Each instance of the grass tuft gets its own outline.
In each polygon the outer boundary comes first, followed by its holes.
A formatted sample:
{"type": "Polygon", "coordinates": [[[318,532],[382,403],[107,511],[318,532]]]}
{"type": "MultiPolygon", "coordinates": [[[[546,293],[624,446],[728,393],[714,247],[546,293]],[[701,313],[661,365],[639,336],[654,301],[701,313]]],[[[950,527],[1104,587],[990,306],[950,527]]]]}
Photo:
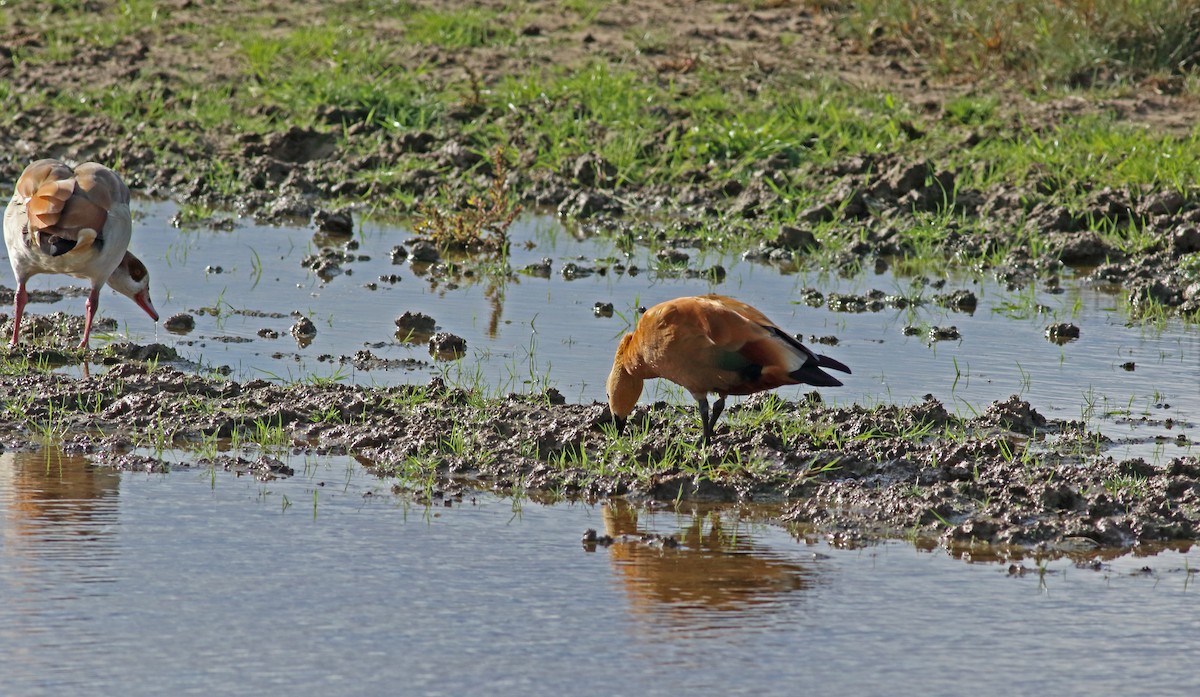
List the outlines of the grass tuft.
{"type": "Polygon", "coordinates": [[[1101,83],[1129,83],[1154,75],[1177,75],[1200,64],[1200,5],[1194,0],[1133,0],[1098,2],[1091,0],[1060,0],[1052,3],[1035,0],[997,0],[989,3],[970,0],[862,0],[847,12],[841,28],[871,52],[911,52],[923,57],[943,73],[1004,71],[1025,76],[1033,82],[1072,87],[1088,87],[1101,83]]]}
{"type": "Polygon", "coordinates": [[[463,206],[450,210],[444,210],[435,205],[425,203],[420,210],[422,218],[416,227],[418,233],[427,237],[440,247],[497,253],[507,252],[508,240],[507,231],[523,207],[514,201],[509,189],[507,165],[505,161],[503,148],[497,146],[492,152],[492,174],[490,186],[482,196],[468,198],[463,206]]]}

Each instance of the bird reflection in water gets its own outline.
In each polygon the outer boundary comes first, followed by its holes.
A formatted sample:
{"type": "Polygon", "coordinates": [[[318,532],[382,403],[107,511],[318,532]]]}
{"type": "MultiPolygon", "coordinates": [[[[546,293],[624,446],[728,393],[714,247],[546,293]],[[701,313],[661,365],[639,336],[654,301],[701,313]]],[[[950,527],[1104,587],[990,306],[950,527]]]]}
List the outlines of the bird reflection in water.
{"type": "Polygon", "coordinates": [[[103,580],[108,561],[115,553],[115,524],[117,512],[117,497],[120,474],[112,470],[94,466],[85,457],[65,454],[53,447],[34,453],[0,453],[0,518],[3,522],[1,557],[9,564],[27,569],[35,577],[52,566],[56,573],[65,573],[68,566],[72,569],[67,575],[83,581],[103,580]]]}
{"type": "Polygon", "coordinates": [[[736,524],[729,530],[719,511],[693,511],[686,525],[679,533],[668,538],[639,529],[639,510],[623,500],[613,499],[601,507],[606,536],[599,541],[607,544],[608,552],[634,613],[676,625],[699,626],[721,626],[725,620],[764,619],[794,592],[806,589],[813,581],[816,569],[773,555],[768,549],[756,545],[736,524]]]}

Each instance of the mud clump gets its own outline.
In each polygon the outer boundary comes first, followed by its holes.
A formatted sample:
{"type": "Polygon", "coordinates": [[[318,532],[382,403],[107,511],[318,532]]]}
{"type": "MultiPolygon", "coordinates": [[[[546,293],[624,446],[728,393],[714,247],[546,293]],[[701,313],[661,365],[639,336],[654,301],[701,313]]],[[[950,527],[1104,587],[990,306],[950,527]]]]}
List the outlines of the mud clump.
{"type": "Polygon", "coordinates": [[[974,313],[978,303],[978,298],[972,291],[963,289],[947,294],[938,294],[933,297],[933,301],[938,305],[962,312],[970,313],[974,313]]]}
{"type": "Polygon", "coordinates": [[[415,344],[426,343],[431,340],[433,336],[437,331],[437,326],[434,318],[423,313],[407,311],[394,320],[397,330],[395,334],[396,339],[403,343],[415,344]]]}
{"type": "MultiPolygon", "coordinates": [[[[414,262],[429,264],[438,263],[441,259],[441,255],[436,246],[429,242],[425,241],[417,241],[407,253],[406,258],[414,262]]],[[[393,254],[393,261],[395,262],[397,255],[394,249],[393,254]]]]}
{"type": "Polygon", "coordinates": [[[178,313],[164,321],[164,329],[172,333],[185,334],[194,330],[195,326],[195,318],[191,314],[185,313],[178,313]]]}
{"type": "Polygon", "coordinates": [[[350,275],[353,271],[342,268],[356,261],[367,261],[366,257],[353,252],[357,247],[357,243],[351,240],[345,243],[344,249],[338,249],[327,247],[321,249],[315,254],[306,255],[301,261],[301,265],[314,271],[322,280],[326,282],[339,275],[343,274],[350,275]]]}
{"type": "Polygon", "coordinates": [[[310,342],[317,335],[317,330],[315,325],[312,320],[306,317],[300,317],[292,326],[289,331],[294,338],[299,342],[310,342]]]}
{"type": "Polygon", "coordinates": [[[389,359],[380,357],[365,349],[357,352],[352,356],[343,356],[336,360],[341,363],[352,365],[358,370],[362,371],[381,370],[393,370],[397,369],[410,370],[428,366],[425,362],[413,358],[389,359]]]}
{"type": "Polygon", "coordinates": [[[1056,323],[1046,327],[1045,332],[1047,339],[1054,343],[1062,345],[1079,338],[1081,334],[1079,326],[1069,323],[1056,323]]]}
{"type": "Polygon", "coordinates": [[[1031,407],[1029,403],[1021,399],[1016,395],[1011,395],[1008,400],[991,403],[978,420],[979,424],[1007,430],[1026,435],[1032,435],[1039,429],[1046,429],[1048,425],[1048,420],[1031,407]]]}
{"type": "Polygon", "coordinates": [[[532,263],[527,265],[521,269],[521,273],[540,278],[549,279],[553,268],[553,260],[548,257],[544,257],[538,262],[532,263]]]}
{"type": "Polygon", "coordinates": [[[332,235],[345,236],[352,235],[354,230],[352,212],[348,209],[341,209],[334,211],[319,209],[314,213],[313,220],[320,232],[332,235]]]}
{"type": "Polygon", "coordinates": [[[962,337],[960,332],[956,326],[950,326],[946,327],[940,326],[931,326],[928,332],[928,337],[930,341],[947,341],[960,340],[962,337]]]}
{"type": "Polygon", "coordinates": [[[454,360],[466,355],[467,343],[464,338],[447,332],[438,332],[429,338],[428,347],[431,355],[441,360],[454,360]]]}
{"type": "Polygon", "coordinates": [[[594,217],[601,214],[620,215],[624,213],[624,207],[614,198],[601,192],[589,191],[580,191],[564,199],[558,206],[558,214],[563,217],[585,219],[594,217]]]}
{"type": "Polygon", "coordinates": [[[794,226],[786,225],[781,227],[774,244],[785,250],[810,252],[821,248],[820,243],[810,230],[794,226]]]}
{"type": "Polygon", "coordinates": [[[433,334],[436,330],[436,322],[433,317],[419,312],[406,311],[394,320],[394,322],[400,332],[418,334],[433,334]]]}
{"type": "Polygon", "coordinates": [[[143,345],[130,342],[116,342],[104,347],[100,353],[105,363],[115,363],[119,361],[123,364],[137,366],[141,363],[126,363],[126,361],[141,361],[166,362],[179,361],[180,357],[175,348],[158,343],[143,345]]]}

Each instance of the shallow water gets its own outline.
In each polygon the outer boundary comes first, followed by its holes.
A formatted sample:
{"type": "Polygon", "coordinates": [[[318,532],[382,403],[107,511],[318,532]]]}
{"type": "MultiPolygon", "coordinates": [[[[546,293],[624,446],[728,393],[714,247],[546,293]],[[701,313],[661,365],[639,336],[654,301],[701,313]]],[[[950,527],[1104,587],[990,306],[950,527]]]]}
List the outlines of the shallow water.
{"type": "MultiPolygon", "coordinates": [[[[1082,419],[1115,440],[1108,450],[1116,457],[1136,455],[1157,461],[1190,453],[1200,415],[1200,331],[1173,320],[1152,327],[1130,322],[1118,311],[1119,298],[1067,280],[1062,294],[1042,290],[1009,292],[997,284],[952,275],[943,289],[919,288],[913,279],[869,272],[849,279],[826,273],[781,273],[777,268],[711,252],[693,252],[688,268],[702,270],[720,264],[728,271],[723,283],[655,271],[654,250],[636,246],[627,260],[612,241],[574,236],[552,218],[530,216],[513,227],[510,268],[518,271],[549,256],[553,261],[549,278],[520,274],[503,283],[480,276],[433,284],[410,263],[392,264],[390,250],[412,236],[401,228],[361,220],[354,238],[332,238],[299,228],[266,227],[239,220],[231,231],[175,229],[168,221],[176,210],[174,204],[139,202],[133,249],[151,268],[155,302],[164,319],[182,311],[195,315],[196,329],[181,336],[155,328],[135,306],[115,294],[105,294],[100,313],[117,318],[122,331],[141,343],[157,338],[203,369],[228,366],[234,378],[331,378],[364,384],[426,383],[432,375],[499,394],[557,387],[569,401],[604,400],[604,383],[617,340],[628,329],[637,308],[691,293],[722,292],[754,304],[780,325],[806,336],[837,336],[837,346],[812,345],[853,367],[844,388],[822,390],[825,400],[840,403],[911,403],[930,393],[965,417],[981,411],[990,403],[1019,393],[1048,418],[1082,419]],[[425,344],[407,345],[396,337],[395,318],[408,310],[433,316],[441,329],[466,338],[468,353],[459,361],[434,361],[425,344]],[[875,289],[927,299],[915,309],[849,313],[804,305],[800,291],[809,286],[824,292],[863,293],[875,289]],[[300,263],[324,245],[354,255],[340,273],[323,277],[300,263]],[[934,293],[970,288],[980,299],[974,314],[951,311],[928,301],[934,293]],[[606,267],[613,258],[639,267],[637,275],[609,273],[568,279],[561,274],[566,263],[606,267]],[[416,365],[362,371],[336,360],[366,349],[383,359],[411,359],[416,365]],[[903,327],[957,326],[961,340],[930,342],[926,336],[904,336],[903,327]],[[1046,325],[1069,320],[1081,328],[1081,338],[1061,346],[1045,338],[1046,325]],[[303,347],[289,333],[294,311],[312,319],[319,333],[303,347]],[[596,302],[612,302],[614,317],[594,316],[596,302]],[[1029,313],[1033,302],[1049,308],[1049,313],[1029,313]],[[263,329],[278,331],[279,339],[260,338],[263,329]]],[[[52,304],[30,305],[30,312],[82,312],[82,298],[71,298],[52,304]]],[[[642,400],[691,398],[661,381],[655,381],[642,400]]],[[[65,279],[35,277],[36,287],[59,288],[65,279]]],[[[781,392],[794,399],[804,390],[792,387],[781,392]]]]}
{"type": "Polygon", "coordinates": [[[364,473],[350,460],[290,458],[295,478],[266,482],[202,468],[178,468],[170,474],[122,473],[91,466],[85,458],[48,453],[0,453],[0,655],[4,655],[3,693],[16,695],[309,694],[683,694],[964,694],[1194,694],[1200,682],[1189,660],[1200,646],[1192,611],[1200,557],[1194,551],[1122,558],[1084,569],[1063,558],[1019,577],[1004,564],[972,564],[896,542],[847,551],[750,521],[762,514],[751,509],[655,511],[503,500],[482,493],[449,507],[423,508],[391,496],[388,483],[364,473]],[[579,542],[585,528],[677,534],[681,548],[660,550],[629,542],[588,551],[579,542]]]}

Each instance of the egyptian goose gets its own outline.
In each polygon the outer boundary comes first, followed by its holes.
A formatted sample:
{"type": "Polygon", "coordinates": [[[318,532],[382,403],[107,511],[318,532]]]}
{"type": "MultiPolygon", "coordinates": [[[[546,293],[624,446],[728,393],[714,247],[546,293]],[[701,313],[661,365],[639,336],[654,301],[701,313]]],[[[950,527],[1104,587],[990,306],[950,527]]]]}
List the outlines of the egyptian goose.
{"type": "Polygon", "coordinates": [[[100,164],[89,161],[73,169],[62,161],[43,159],[30,164],[21,175],[4,217],[4,236],[12,268],[17,281],[12,347],[18,342],[22,317],[28,297],[26,285],[29,278],[40,273],[60,273],[91,281],[91,289],[86,302],[85,332],[78,348],[87,348],[101,289],[106,282],[115,290],[129,297],[157,322],[159,317],[150,299],[148,271],[143,263],[127,251],[132,229],[129,190],[117,174],[100,164]]]}
{"type": "Polygon", "coordinates": [[[820,369],[824,367],[848,373],[850,369],[839,361],[812,352],[753,307],[723,295],[678,298],[656,305],[645,312],[634,331],[621,339],[607,383],[610,410],[620,432],[642,392],[644,379],[664,378],[682,386],[697,400],[703,431],[700,445],[708,445],[728,394],[744,395],[792,384],[809,384],[817,386],[839,386],[843,383],[820,369]],[[707,394],[711,391],[719,395],[710,415],[707,394]]]}

